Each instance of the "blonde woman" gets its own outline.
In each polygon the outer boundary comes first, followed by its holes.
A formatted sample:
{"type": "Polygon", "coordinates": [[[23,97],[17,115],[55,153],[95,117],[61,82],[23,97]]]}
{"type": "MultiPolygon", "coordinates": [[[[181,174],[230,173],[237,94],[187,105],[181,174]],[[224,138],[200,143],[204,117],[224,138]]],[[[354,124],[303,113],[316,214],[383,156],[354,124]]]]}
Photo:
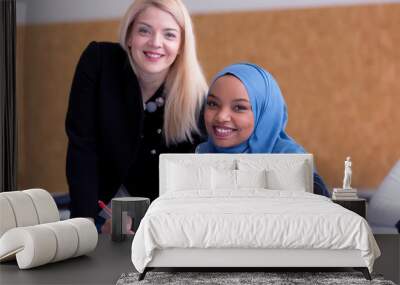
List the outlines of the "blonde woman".
{"type": "Polygon", "coordinates": [[[92,42],[83,53],[77,66],[71,89],[69,105],[66,121],[66,130],[69,140],[67,156],[67,175],[71,199],[71,216],[93,217],[99,226],[104,220],[98,217],[99,210],[98,199],[108,203],[113,197],[126,195],[147,197],[153,200],[158,196],[158,157],[161,152],[193,152],[200,136],[197,124],[199,113],[207,91],[207,85],[196,55],[195,42],[191,21],[188,11],[180,0],[136,0],[129,8],[121,24],[120,43],[92,42]]]}

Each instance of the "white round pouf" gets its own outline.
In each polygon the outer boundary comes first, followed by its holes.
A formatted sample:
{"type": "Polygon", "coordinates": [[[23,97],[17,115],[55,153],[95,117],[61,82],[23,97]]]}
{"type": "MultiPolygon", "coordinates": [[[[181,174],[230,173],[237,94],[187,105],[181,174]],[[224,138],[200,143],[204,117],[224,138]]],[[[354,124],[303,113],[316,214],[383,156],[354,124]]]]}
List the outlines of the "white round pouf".
{"type": "Polygon", "coordinates": [[[50,262],[55,262],[73,257],[77,251],[78,247],[78,234],[75,229],[71,224],[64,221],[59,222],[44,224],[41,226],[48,228],[53,231],[56,237],[57,247],[56,253],[54,257],[50,262]]]}
{"type": "Polygon", "coordinates": [[[39,223],[38,215],[35,207],[32,200],[29,195],[21,191],[12,191],[10,192],[3,192],[0,194],[9,201],[14,213],[17,227],[31,226],[39,223]]]}
{"type": "Polygon", "coordinates": [[[73,257],[76,257],[87,253],[95,249],[97,245],[98,239],[98,233],[96,227],[93,222],[88,219],[84,218],[76,218],[63,221],[72,225],[76,229],[78,236],[78,248],[76,252],[73,257]]]}
{"type": "Polygon", "coordinates": [[[0,192],[0,237],[6,232],[10,229],[14,228],[17,226],[15,216],[12,208],[7,198],[2,196],[0,192]]]}
{"type": "Polygon", "coordinates": [[[60,220],[58,209],[56,204],[53,198],[50,193],[42,189],[28,189],[28,190],[21,191],[29,195],[33,202],[36,209],[38,215],[39,223],[40,224],[55,222],[60,220]]]}
{"type": "Polygon", "coordinates": [[[56,253],[57,246],[56,237],[52,230],[45,227],[41,227],[41,225],[37,225],[35,226],[13,228],[5,233],[0,240],[0,260],[5,259],[15,254],[19,268],[22,269],[26,269],[39,266],[51,262],[56,253]]]}

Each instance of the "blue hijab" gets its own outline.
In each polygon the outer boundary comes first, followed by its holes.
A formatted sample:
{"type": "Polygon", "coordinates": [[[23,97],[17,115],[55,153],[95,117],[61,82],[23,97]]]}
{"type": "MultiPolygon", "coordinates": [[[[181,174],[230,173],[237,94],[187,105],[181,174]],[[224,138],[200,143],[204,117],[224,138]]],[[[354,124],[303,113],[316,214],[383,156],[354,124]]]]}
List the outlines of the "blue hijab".
{"type": "Polygon", "coordinates": [[[246,141],[239,145],[227,148],[217,147],[209,137],[207,142],[198,145],[198,153],[305,153],[303,147],[296,143],[285,131],[288,118],[287,107],[277,83],[270,73],[257,65],[249,63],[239,63],[228,66],[216,75],[212,82],[212,84],[219,78],[225,75],[232,75],[239,79],[245,87],[249,97],[254,117],[254,129],[251,135],[246,141]]]}

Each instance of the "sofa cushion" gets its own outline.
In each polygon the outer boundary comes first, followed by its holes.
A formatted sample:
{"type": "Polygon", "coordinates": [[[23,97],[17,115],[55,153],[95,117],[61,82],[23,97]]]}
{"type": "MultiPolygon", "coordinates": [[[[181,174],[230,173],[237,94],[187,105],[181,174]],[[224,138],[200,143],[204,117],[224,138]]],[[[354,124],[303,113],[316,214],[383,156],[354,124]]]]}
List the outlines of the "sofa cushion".
{"type": "Polygon", "coordinates": [[[244,188],[267,188],[267,185],[266,170],[264,169],[260,170],[236,170],[237,180],[237,186],[239,189],[244,188]]]}
{"type": "Polygon", "coordinates": [[[307,180],[306,182],[307,177],[305,172],[304,163],[302,163],[290,168],[283,170],[285,171],[275,169],[267,170],[268,189],[281,190],[300,191],[305,192],[306,190],[305,185],[307,185],[307,180]]]}
{"type": "Polygon", "coordinates": [[[238,160],[238,170],[265,170],[265,180],[267,184],[265,188],[273,190],[307,191],[307,189],[312,193],[312,179],[310,176],[311,170],[309,163],[304,160],[297,159],[265,160],[260,159],[260,160],[255,159],[251,160],[242,158],[238,160]]]}
{"type": "Polygon", "coordinates": [[[231,191],[236,190],[237,186],[236,185],[236,175],[235,170],[223,169],[218,169],[212,168],[212,181],[211,185],[213,185],[208,189],[219,190],[227,190],[231,191]]]}
{"type": "Polygon", "coordinates": [[[186,191],[195,189],[199,190],[204,189],[211,189],[211,167],[203,166],[194,166],[188,167],[184,165],[171,162],[168,165],[169,174],[166,187],[170,191],[186,191]]]}

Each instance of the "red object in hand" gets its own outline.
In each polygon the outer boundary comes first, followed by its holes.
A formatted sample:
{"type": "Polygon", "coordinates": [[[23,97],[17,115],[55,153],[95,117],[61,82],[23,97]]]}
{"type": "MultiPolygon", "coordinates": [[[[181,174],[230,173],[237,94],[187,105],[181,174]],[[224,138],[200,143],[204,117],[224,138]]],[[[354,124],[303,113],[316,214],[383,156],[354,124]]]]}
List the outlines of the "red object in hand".
{"type": "Polygon", "coordinates": [[[98,204],[100,208],[104,210],[111,218],[112,215],[112,210],[109,208],[107,206],[103,201],[99,200],[98,199],[98,204]]]}

